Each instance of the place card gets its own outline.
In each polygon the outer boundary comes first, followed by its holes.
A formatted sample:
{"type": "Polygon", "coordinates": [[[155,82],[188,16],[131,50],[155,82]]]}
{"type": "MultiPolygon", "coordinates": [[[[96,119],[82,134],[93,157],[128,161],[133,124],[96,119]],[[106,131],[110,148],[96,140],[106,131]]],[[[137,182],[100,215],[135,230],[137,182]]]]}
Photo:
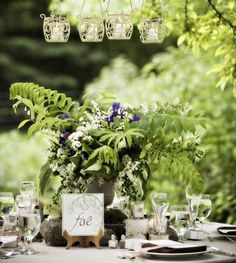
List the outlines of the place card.
{"type": "Polygon", "coordinates": [[[92,193],[94,194],[86,193],[83,194],[64,194],[62,197],[62,233],[67,232],[71,236],[93,236],[98,235],[99,231],[104,229],[104,193],[92,193]]]}

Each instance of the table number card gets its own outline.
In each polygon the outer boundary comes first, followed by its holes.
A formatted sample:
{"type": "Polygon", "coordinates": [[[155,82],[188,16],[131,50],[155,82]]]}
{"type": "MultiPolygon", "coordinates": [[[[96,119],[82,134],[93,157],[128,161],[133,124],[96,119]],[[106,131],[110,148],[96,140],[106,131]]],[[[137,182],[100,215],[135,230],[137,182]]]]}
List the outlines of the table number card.
{"type": "Polygon", "coordinates": [[[94,236],[98,234],[101,229],[104,229],[104,194],[98,193],[100,194],[94,194],[87,193],[83,194],[64,194],[62,197],[62,232],[66,231],[70,236],[94,236]]]}

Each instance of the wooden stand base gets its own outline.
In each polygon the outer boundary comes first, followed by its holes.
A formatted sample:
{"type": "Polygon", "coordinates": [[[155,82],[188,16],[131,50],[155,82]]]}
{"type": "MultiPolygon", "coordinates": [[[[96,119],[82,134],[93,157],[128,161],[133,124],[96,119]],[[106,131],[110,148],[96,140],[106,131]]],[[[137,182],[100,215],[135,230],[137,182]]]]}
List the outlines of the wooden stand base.
{"type": "Polygon", "coordinates": [[[104,234],[104,230],[102,228],[96,236],[73,236],[69,235],[67,231],[66,230],[63,232],[63,236],[66,240],[67,241],[67,245],[66,249],[68,249],[72,247],[72,246],[75,242],[79,242],[80,246],[83,247],[87,247],[89,246],[89,242],[92,242],[95,246],[96,248],[100,248],[100,241],[102,238],[104,234]]]}

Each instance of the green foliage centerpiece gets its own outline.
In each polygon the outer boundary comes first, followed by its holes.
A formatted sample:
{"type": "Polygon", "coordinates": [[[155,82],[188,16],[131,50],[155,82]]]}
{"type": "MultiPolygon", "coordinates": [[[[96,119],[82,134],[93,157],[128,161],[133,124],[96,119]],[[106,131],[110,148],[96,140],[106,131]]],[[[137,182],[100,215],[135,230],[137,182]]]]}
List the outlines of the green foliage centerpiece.
{"type": "Polygon", "coordinates": [[[121,195],[128,195],[132,201],[144,199],[148,188],[148,183],[154,171],[159,170],[165,175],[182,182],[186,185],[190,183],[196,192],[201,192],[205,186],[202,178],[194,166],[194,161],[202,155],[197,138],[196,129],[197,125],[205,126],[204,120],[193,114],[189,105],[176,100],[171,104],[161,105],[156,103],[148,107],[144,104],[137,108],[116,102],[112,96],[104,95],[94,101],[88,99],[81,105],[62,93],[41,87],[32,83],[14,83],[10,89],[10,99],[15,100],[14,110],[22,103],[28,108],[30,118],[23,121],[18,125],[21,127],[30,121],[31,125],[28,130],[29,135],[39,131],[48,134],[50,139],[46,164],[41,168],[40,177],[40,186],[42,194],[52,176],[60,176],[61,184],[53,200],[54,204],[58,202],[62,193],[86,191],[87,185],[97,178],[101,184],[106,181],[113,181],[121,195]]]}

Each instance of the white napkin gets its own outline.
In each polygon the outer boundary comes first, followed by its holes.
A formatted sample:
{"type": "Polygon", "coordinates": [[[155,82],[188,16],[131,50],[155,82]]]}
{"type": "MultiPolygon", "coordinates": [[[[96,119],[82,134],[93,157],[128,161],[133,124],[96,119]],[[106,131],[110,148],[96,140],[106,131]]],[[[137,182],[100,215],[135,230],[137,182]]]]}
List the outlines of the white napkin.
{"type": "Polygon", "coordinates": [[[0,242],[2,243],[1,247],[10,248],[17,247],[18,242],[16,241],[18,240],[17,237],[18,236],[0,236],[0,242]]]}

